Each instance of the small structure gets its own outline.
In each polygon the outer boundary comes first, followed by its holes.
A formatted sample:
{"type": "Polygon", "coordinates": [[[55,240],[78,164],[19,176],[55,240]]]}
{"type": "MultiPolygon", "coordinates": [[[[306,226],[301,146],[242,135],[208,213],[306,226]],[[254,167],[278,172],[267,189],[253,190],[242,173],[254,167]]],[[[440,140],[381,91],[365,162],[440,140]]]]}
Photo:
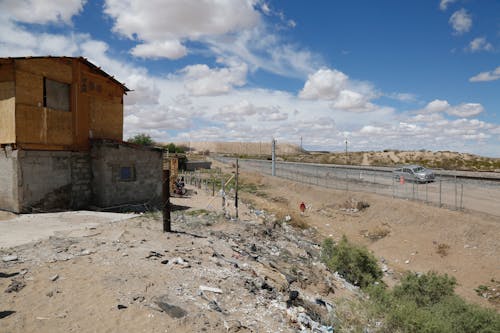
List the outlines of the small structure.
{"type": "Polygon", "coordinates": [[[127,87],[83,57],[27,57],[22,58],[0,58],[0,209],[16,212],[57,209],[79,209],[91,206],[107,207],[126,204],[146,203],[155,204],[161,200],[162,150],[123,143],[123,95],[130,91],[127,87]]]}

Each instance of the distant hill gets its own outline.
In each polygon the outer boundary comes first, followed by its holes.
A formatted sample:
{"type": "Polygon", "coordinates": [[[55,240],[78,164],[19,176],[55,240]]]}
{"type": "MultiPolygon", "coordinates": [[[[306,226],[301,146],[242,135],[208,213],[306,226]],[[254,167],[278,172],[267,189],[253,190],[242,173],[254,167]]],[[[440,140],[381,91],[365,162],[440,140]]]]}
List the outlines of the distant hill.
{"type": "MultiPolygon", "coordinates": [[[[190,147],[193,152],[202,153],[209,151],[210,153],[227,154],[233,154],[249,156],[258,156],[271,155],[271,142],[189,142],[179,142],[175,145],[181,146],[190,147]]],[[[277,142],[276,147],[276,153],[279,155],[284,155],[299,154],[303,152],[298,145],[277,142]]]]}
{"type": "MultiPolygon", "coordinates": [[[[446,151],[439,151],[435,152],[422,150],[418,151],[385,150],[376,152],[348,152],[347,159],[347,163],[353,165],[380,166],[389,166],[409,164],[418,164],[429,168],[438,169],[442,169],[472,171],[481,171],[500,172],[500,158],[489,158],[471,154],[446,151]]],[[[345,152],[332,153],[318,152],[312,152],[310,153],[284,157],[284,160],[291,161],[315,163],[342,164],[346,164],[346,156],[345,152]]]]}

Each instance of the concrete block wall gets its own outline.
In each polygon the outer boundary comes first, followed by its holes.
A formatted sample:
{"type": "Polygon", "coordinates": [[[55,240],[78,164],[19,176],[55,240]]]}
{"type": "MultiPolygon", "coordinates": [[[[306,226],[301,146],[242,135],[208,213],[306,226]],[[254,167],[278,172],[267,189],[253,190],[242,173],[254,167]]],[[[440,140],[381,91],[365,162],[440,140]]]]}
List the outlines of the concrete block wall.
{"type": "Polygon", "coordinates": [[[162,152],[156,149],[129,146],[125,144],[98,142],[93,144],[90,152],[12,150],[9,146],[0,149],[0,209],[18,213],[22,212],[43,211],[66,209],[83,209],[93,205],[105,208],[119,205],[138,204],[146,204],[150,207],[160,205],[162,192],[162,152]],[[133,177],[123,180],[121,174],[121,167],[129,167],[133,177]]]}
{"type": "Polygon", "coordinates": [[[18,171],[19,165],[17,156],[19,151],[13,150],[10,145],[0,148],[0,209],[16,212],[20,210],[18,187],[18,171]]]}
{"type": "Polygon", "coordinates": [[[20,164],[21,171],[18,177],[18,181],[20,188],[20,193],[21,211],[25,212],[41,210],[41,211],[50,210],[59,207],[69,208],[71,188],[71,181],[70,162],[71,152],[31,151],[19,150],[18,156],[20,164]]]}
{"type": "Polygon", "coordinates": [[[146,204],[150,206],[157,206],[161,203],[162,187],[162,151],[145,147],[132,147],[125,144],[121,144],[109,142],[93,142],[91,150],[91,160],[93,176],[92,184],[93,198],[93,204],[104,208],[127,204],[146,204]],[[121,179],[120,175],[122,167],[127,167],[134,171],[132,179],[127,180],[121,179]]]}
{"type": "Polygon", "coordinates": [[[91,186],[92,178],[91,161],[89,153],[82,153],[74,152],[71,157],[71,181],[72,185],[71,194],[71,208],[76,209],[80,209],[87,208],[92,201],[92,190],[91,186]]]}

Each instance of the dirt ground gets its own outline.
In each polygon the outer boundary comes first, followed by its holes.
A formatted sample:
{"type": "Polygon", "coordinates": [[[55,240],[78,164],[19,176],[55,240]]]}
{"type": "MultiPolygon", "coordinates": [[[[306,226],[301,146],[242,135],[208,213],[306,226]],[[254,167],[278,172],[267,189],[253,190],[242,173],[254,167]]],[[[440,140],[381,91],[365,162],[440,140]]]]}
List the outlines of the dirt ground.
{"type": "MultiPolygon", "coordinates": [[[[243,172],[241,182],[261,185],[255,193],[240,192],[243,203],[239,207],[239,220],[234,219],[234,208],[230,199],[226,207],[232,219],[222,216],[220,198],[211,197],[211,191],[192,188],[191,196],[171,199],[177,210],[172,213],[172,233],[163,233],[161,214],[147,213],[128,220],[82,226],[80,232],[63,230],[45,239],[14,247],[0,249],[0,332],[294,332],[301,329],[331,332],[335,321],[330,311],[340,299],[362,297],[359,290],[325,269],[319,260],[320,242],[326,236],[337,240],[345,234],[351,241],[365,245],[374,252],[385,272],[385,281],[392,286],[405,270],[420,272],[433,270],[455,276],[458,282],[457,292],[470,301],[500,310],[498,306],[477,295],[474,289],[500,278],[500,221],[490,216],[451,211],[418,203],[365,194],[336,191],[243,172]],[[313,228],[297,229],[289,225],[306,223],[313,228]],[[370,205],[361,210],[352,209],[359,201],[370,205]],[[304,215],[298,211],[301,201],[307,205],[304,215]],[[278,224],[285,218],[290,223],[278,224]]],[[[12,215],[2,214],[0,224],[12,215]]],[[[367,328],[377,326],[368,320],[367,328]]]]}
{"type": "Polygon", "coordinates": [[[453,276],[457,279],[457,293],[469,301],[500,310],[499,303],[495,305],[477,294],[475,290],[480,285],[491,285],[492,279],[496,281],[500,280],[500,218],[471,212],[453,211],[428,205],[423,203],[385,197],[367,193],[357,193],[327,189],[311,185],[300,184],[282,179],[248,173],[244,179],[249,183],[262,184],[259,195],[249,198],[259,206],[269,209],[274,209],[285,214],[292,214],[317,230],[320,235],[338,240],[344,235],[350,240],[368,247],[393,274],[386,275],[385,282],[392,286],[405,271],[424,272],[435,271],[453,276]],[[355,211],[345,208],[348,201],[369,203],[369,207],[359,211],[355,211]],[[298,214],[300,202],[306,203],[307,209],[304,215],[298,214]]]}

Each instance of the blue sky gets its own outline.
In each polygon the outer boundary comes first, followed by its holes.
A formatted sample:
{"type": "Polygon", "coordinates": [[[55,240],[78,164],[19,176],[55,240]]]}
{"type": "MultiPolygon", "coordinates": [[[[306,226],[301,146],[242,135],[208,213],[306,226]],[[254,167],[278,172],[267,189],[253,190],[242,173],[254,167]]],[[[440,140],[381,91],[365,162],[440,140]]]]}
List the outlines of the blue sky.
{"type": "Polygon", "coordinates": [[[305,148],[337,151],[342,149],[346,137],[352,150],[408,149],[448,150],[500,157],[500,0],[427,0],[423,1],[299,0],[159,0],[153,1],[131,0],[0,0],[0,56],[60,55],[85,57],[122,81],[132,90],[125,99],[124,139],[139,133],[148,133],[159,142],[202,141],[269,141],[274,137],[280,142],[299,143],[302,136],[305,148]]]}

